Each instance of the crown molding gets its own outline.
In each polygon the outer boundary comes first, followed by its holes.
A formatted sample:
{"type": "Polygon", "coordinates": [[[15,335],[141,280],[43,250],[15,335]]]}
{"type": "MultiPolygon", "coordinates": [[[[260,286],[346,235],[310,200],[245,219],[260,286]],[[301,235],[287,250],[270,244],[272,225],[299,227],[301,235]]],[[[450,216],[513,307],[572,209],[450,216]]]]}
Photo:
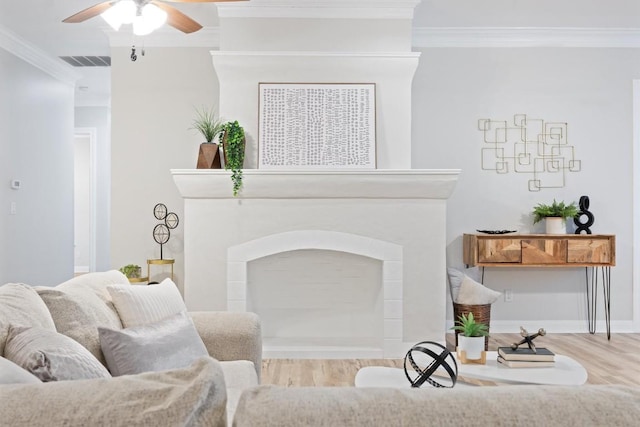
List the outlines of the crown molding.
{"type": "Polygon", "coordinates": [[[219,27],[204,27],[198,31],[190,34],[184,34],[172,28],[164,27],[146,36],[133,36],[130,28],[125,28],[118,32],[105,28],[103,30],[107,35],[109,39],[109,43],[111,47],[130,47],[134,44],[139,47],[195,47],[218,48],[220,44],[220,32],[219,27]]]}
{"type": "MultiPolygon", "coordinates": [[[[413,48],[430,48],[509,47],[513,48],[532,47],[633,48],[640,48],[640,28],[588,28],[556,27],[419,27],[413,29],[413,48]]],[[[152,47],[195,47],[218,48],[220,44],[220,27],[205,27],[197,32],[190,34],[183,34],[172,28],[164,28],[144,37],[135,37],[126,29],[119,32],[103,29],[109,38],[111,47],[131,47],[133,41],[137,46],[152,47]]],[[[0,27],[0,48],[2,32],[0,27]]]]}
{"type": "Polygon", "coordinates": [[[8,52],[41,70],[58,80],[68,85],[75,86],[75,83],[82,75],[76,71],[72,67],[61,60],[46,53],[3,26],[0,26],[0,47],[8,52]]]}
{"type": "Polygon", "coordinates": [[[564,27],[442,27],[434,28],[421,27],[413,29],[413,46],[422,48],[431,47],[546,47],[571,47],[608,48],[635,48],[640,47],[640,28],[586,28],[564,27]]]}
{"type": "Polygon", "coordinates": [[[289,57],[294,58],[306,57],[347,58],[377,58],[386,59],[393,58],[397,59],[412,58],[419,58],[422,52],[341,52],[295,51],[224,51],[212,50],[210,55],[218,57],[281,57],[285,58],[289,57]]]}
{"type": "Polygon", "coordinates": [[[422,0],[279,0],[252,0],[251,2],[231,3],[216,3],[219,18],[296,18],[347,19],[413,19],[414,9],[422,0]]]}

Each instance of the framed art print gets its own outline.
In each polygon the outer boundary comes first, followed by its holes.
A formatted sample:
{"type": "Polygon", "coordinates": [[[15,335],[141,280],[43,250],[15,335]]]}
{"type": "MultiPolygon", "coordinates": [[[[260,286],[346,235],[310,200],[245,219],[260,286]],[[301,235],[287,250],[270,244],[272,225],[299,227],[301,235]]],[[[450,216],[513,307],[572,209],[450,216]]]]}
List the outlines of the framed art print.
{"type": "Polygon", "coordinates": [[[375,84],[329,83],[312,84],[304,83],[259,83],[259,116],[258,167],[264,169],[376,169],[375,106],[375,84]]]}

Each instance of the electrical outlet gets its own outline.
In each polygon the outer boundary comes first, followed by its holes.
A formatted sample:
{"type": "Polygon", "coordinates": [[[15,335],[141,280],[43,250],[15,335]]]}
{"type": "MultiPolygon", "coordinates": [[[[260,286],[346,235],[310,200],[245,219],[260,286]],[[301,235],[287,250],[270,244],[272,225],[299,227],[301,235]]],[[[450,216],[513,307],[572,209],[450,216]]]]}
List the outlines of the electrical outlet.
{"type": "Polygon", "coordinates": [[[513,291],[510,289],[506,289],[504,292],[504,301],[507,302],[512,302],[513,300],[513,291]]]}
{"type": "Polygon", "coordinates": [[[15,202],[11,202],[10,207],[10,215],[16,215],[17,213],[17,203],[15,202]]]}

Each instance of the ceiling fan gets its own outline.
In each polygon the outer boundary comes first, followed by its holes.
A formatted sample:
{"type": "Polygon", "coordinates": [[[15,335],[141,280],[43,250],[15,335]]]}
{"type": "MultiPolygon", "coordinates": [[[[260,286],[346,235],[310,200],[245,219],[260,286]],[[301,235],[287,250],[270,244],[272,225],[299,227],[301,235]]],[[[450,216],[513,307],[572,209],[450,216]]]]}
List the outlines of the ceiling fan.
{"type": "Polygon", "coordinates": [[[243,0],[112,0],[100,3],[83,10],[63,20],[66,23],[79,23],[100,15],[117,31],[121,24],[133,23],[136,35],[145,35],[162,25],[165,21],[169,25],[185,33],[192,33],[203,28],[200,24],[177,9],[164,3],[165,1],[179,3],[195,3],[245,1],[243,0]]]}

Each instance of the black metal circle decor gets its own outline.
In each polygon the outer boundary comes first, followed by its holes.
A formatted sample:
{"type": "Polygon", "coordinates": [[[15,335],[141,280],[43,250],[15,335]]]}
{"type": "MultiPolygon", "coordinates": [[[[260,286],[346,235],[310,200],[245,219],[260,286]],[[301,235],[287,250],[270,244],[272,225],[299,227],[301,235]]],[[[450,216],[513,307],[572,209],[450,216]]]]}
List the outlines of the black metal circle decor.
{"type": "Polygon", "coordinates": [[[168,212],[167,206],[162,203],[159,203],[155,205],[153,210],[155,218],[164,222],[156,225],[153,230],[153,237],[156,243],[160,244],[160,259],[163,259],[163,245],[169,241],[171,235],[170,230],[176,228],[179,223],[179,217],[174,212],[168,212]]]}
{"type": "Polygon", "coordinates": [[[154,206],[154,214],[155,218],[159,220],[163,220],[166,218],[167,214],[167,206],[161,203],[159,203],[154,206]]]}
{"type": "Polygon", "coordinates": [[[170,229],[174,229],[178,226],[179,222],[179,219],[176,213],[171,212],[167,214],[165,218],[165,222],[166,226],[170,229]]]}
{"type": "Polygon", "coordinates": [[[594,224],[595,220],[594,216],[589,210],[590,201],[588,196],[581,196],[579,200],[579,211],[574,220],[575,225],[577,226],[575,234],[581,234],[584,232],[587,234],[592,234],[590,227],[594,224]]]}
{"type": "Polygon", "coordinates": [[[452,353],[439,343],[428,341],[416,343],[407,353],[404,360],[404,368],[405,374],[410,383],[413,388],[419,388],[426,382],[437,388],[453,388],[456,384],[458,373],[457,363],[452,353]],[[448,374],[449,378],[445,376],[441,377],[437,381],[431,377],[440,367],[448,374]]]}
{"type": "Polygon", "coordinates": [[[158,244],[162,245],[167,243],[170,237],[170,232],[169,227],[168,227],[164,224],[159,224],[154,227],[153,234],[154,239],[158,244]]]}

